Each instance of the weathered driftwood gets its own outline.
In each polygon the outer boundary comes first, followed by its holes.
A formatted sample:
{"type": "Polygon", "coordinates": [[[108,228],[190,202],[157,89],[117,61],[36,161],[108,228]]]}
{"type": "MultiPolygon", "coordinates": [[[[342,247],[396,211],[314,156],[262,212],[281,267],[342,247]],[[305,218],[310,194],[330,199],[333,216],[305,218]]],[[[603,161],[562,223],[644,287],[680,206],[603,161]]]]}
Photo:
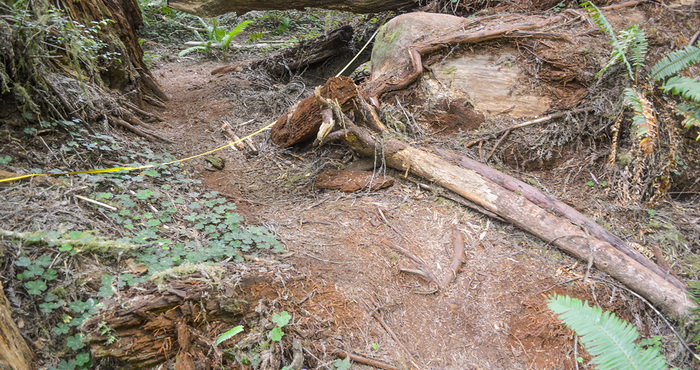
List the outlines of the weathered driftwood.
{"type": "Polygon", "coordinates": [[[353,28],[349,25],[345,25],[313,39],[302,42],[296,46],[276,52],[264,58],[241,62],[216,68],[210,73],[215,74],[222,74],[237,71],[247,67],[261,69],[274,76],[280,76],[300,70],[314,64],[319,63],[347,51],[354,32],[353,28]]]}
{"type": "Polygon", "coordinates": [[[175,9],[197,15],[210,17],[232,12],[241,14],[254,10],[289,10],[294,9],[301,10],[307,8],[317,8],[347,11],[358,13],[375,13],[390,10],[403,10],[419,6],[419,1],[415,0],[301,0],[269,0],[265,1],[253,0],[170,0],[169,5],[175,9]]]}
{"type": "Polygon", "coordinates": [[[3,287],[0,281],[0,369],[5,369],[28,370],[36,367],[33,364],[34,357],[33,353],[22,336],[17,326],[12,318],[8,300],[5,296],[3,287]]]}
{"type": "MultiPolygon", "coordinates": [[[[629,247],[620,239],[611,234],[592,220],[567,206],[507,175],[482,165],[459,158],[459,166],[438,155],[415,147],[393,138],[388,133],[369,129],[363,126],[377,127],[373,120],[365,124],[364,115],[355,114],[356,125],[330,97],[334,94],[330,87],[338,83],[331,79],[324,87],[317,101],[299,105],[285,115],[285,130],[293,130],[295,126],[312,127],[321,127],[323,105],[332,105],[336,123],[335,130],[327,135],[324,141],[342,140],[357,153],[370,157],[382,153],[388,166],[404,172],[408,172],[437,184],[456,193],[492,213],[581,259],[588,261],[677,318],[689,318],[690,309],[698,306],[688,297],[683,283],[629,247]],[[295,121],[295,117],[301,117],[304,121],[295,121]],[[312,106],[313,110],[303,111],[312,106]]],[[[368,105],[360,95],[343,103],[347,107],[360,107],[368,105]]]]}

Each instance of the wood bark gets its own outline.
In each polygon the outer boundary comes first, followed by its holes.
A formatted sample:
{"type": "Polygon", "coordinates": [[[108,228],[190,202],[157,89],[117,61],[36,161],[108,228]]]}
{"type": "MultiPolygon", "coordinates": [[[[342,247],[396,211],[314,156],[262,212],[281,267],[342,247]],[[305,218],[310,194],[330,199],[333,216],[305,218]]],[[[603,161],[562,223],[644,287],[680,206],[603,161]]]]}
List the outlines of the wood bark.
{"type": "MultiPolygon", "coordinates": [[[[339,84],[330,79],[316,99],[299,105],[285,115],[284,123],[285,131],[292,131],[294,127],[321,127],[323,105],[335,113],[336,130],[327,135],[323,141],[342,140],[357,153],[370,157],[383,153],[387,165],[402,172],[408,172],[453,191],[471,202],[551,244],[585,261],[590,262],[677,319],[688,319],[692,309],[698,306],[688,296],[684,284],[639,253],[629,247],[621,240],[587,217],[570,207],[503,173],[463,157],[440,151],[448,160],[437,154],[413,147],[406,143],[393,138],[384,130],[376,130],[377,124],[365,115],[354,112],[342,113],[346,110],[329,98],[334,93],[328,88],[339,84]],[[355,113],[356,124],[347,117],[355,113]]],[[[344,107],[367,107],[368,103],[360,95],[344,102],[344,107]]]]}
{"type": "Polygon", "coordinates": [[[319,8],[331,10],[339,10],[360,13],[374,13],[391,10],[403,10],[417,7],[420,3],[415,0],[348,0],[344,1],[338,0],[270,0],[266,1],[252,0],[170,0],[169,5],[174,9],[201,16],[211,17],[227,13],[234,12],[241,14],[254,10],[289,10],[293,9],[302,10],[306,8],[319,8]]]}
{"type": "Polygon", "coordinates": [[[0,281],[0,369],[5,369],[28,370],[36,367],[32,365],[34,356],[31,350],[22,336],[17,326],[12,318],[9,303],[4,294],[4,290],[0,281]]]}
{"type": "Polygon", "coordinates": [[[349,50],[349,46],[352,39],[354,30],[351,25],[345,25],[313,39],[305,41],[294,47],[282,50],[274,53],[264,58],[257,59],[250,61],[245,61],[217,68],[211,71],[211,74],[221,74],[238,71],[244,68],[261,68],[271,75],[279,77],[297,71],[341,54],[349,50]]]}

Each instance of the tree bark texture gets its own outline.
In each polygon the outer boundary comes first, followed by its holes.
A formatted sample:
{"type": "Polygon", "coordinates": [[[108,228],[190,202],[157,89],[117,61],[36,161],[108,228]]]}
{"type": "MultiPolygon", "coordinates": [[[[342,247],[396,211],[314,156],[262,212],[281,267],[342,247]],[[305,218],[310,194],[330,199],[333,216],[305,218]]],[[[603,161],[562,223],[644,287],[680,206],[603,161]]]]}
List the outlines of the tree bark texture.
{"type": "Polygon", "coordinates": [[[4,290],[0,281],[0,369],[4,369],[27,370],[35,368],[32,364],[34,356],[31,350],[25,341],[12,318],[8,300],[4,294],[4,290]]]}
{"type": "Polygon", "coordinates": [[[170,0],[169,5],[174,9],[201,16],[211,17],[227,13],[234,12],[241,14],[254,10],[289,10],[293,9],[302,10],[306,8],[319,8],[331,10],[339,10],[357,13],[374,13],[391,10],[402,10],[417,7],[419,2],[415,0],[349,0],[345,1],[335,0],[271,0],[267,1],[251,0],[170,0]]]}
{"type": "Polygon", "coordinates": [[[64,10],[74,19],[88,26],[93,21],[100,21],[104,19],[115,21],[105,28],[101,35],[109,46],[110,50],[120,54],[121,63],[113,63],[102,72],[102,79],[109,88],[137,94],[133,100],[139,100],[144,95],[153,95],[162,100],[169,99],[162,91],[151,74],[143,59],[143,51],[140,45],[137,31],[144,24],[140,8],[137,0],[93,0],[76,2],[72,0],[54,0],[57,7],[64,10]]]}

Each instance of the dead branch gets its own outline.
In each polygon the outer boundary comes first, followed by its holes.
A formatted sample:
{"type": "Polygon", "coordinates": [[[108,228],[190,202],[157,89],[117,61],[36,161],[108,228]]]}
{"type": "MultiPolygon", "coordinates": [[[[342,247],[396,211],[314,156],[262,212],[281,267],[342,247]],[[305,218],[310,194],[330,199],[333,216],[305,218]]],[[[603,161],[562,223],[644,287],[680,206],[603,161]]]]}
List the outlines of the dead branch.
{"type": "Polygon", "coordinates": [[[237,143],[230,147],[242,151],[245,150],[245,144],[242,142],[240,142],[240,138],[234,133],[228,122],[224,122],[226,123],[222,124],[221,128],[225,136],[232,142],[237,143]]]}
{"type": "Polygon", "coordinates": [[[452,233],[452,241],[454,253],[450,268],[451,273],[445,276],[442,281],[441,288],[445,288],[449,286],[455,279],[460,268],[466,261],[465,248],[464,237],[462,232],[455,228],[453,228],[452,233]]]}
{"type": "Polygon", "coordinates": [[[392,365],[376,360],[366,357],[354,354],[340,349],[336,349],[332,353],[344,359],[349,357],[352,361],[366,365],[381,369],[390,370],[398,370],[398,368],[392,365]]]}
{"type": "Polygon", "coordinates": [[[497,137],[502,134],[508,133],[515,129],[526,127],[537,124],[547,122],[554,119],[563,117],[568,115],[573,114],[591,111],[594,109],[592,108],[580,108],[569,111],[561,112],[552,114],[532,120],[513,125],[501,130],[488,134],[476,139],[470,141],[464,146],[468,148],[472,146],[497,137]]]}
{"type": "Polygon", "coordinates": [[[415,358],[405,345],[386,322],[380,314],[376,310],[371,313],[372,317],[379,322],[379,323],[391,337],[394,341],[396,343],[403,349],[404,353],[408,355],[412,365],[417,369],[422,368],[416,363],[415,358]]]}

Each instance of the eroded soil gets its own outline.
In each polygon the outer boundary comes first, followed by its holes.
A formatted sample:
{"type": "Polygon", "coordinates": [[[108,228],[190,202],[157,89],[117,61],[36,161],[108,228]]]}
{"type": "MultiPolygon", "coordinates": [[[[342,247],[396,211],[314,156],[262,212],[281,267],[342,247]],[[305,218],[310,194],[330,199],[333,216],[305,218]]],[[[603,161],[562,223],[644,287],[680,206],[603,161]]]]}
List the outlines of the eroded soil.
{"type": "MultiPolygon", "coordinates": [[[[315,189],[312,178],[321,170],[342,168],[358,160],[341,145],[317,149],[305,148],[291,151],[273,146],[266,132],[251,139],[258,152],[225,149],[215,154],[225,160],[224,170],[216,170],[201,158],[189,163],[206,185],[233,200],[248,223],[262,224],[273,230],[290,252],[282,259],[320,285],[334,287],[338,295],[315,294],[299,307],[321,300],[337,323],[344,323],[335,343],[342,349],[407,368],[572,368],[581,348],[575,348],[573,335],[544,306],[547,295],[557,293],[590,300],[607,309],[617,310],[623,318],[639,317],[625,294],[608,284],[582,279],[587,267],[521,231],[488,218],[418,187],[414,180],[404,178],[403,174],[387,171],[378,162],[376,170],[398,179],[393,187],[375,192],[342,193],[315,189]],[[452,249],[451,234],[454,228],[465,234],[467,262],[448,289],[438,292],[424,278],[401,269],[415,269],[414,263],[394,246],[400,246],[424,261],[427,270],[439,279],[451,272],[452,249]],[[334,304],[347,309],[333,310],[334,304]]],[[[169,150],[181,158],[227,144],[220,125],[227,121],[241,137],[272,121],[303,94],[309,94],[312,86],[299,86],[298,80],[285,85],[247,71],[212,77],[209,72],[220,65],[212,62],[183,61],[164,65],[155,72],[171,100],[159,113],[167,123],[162,132],[176,143],[169,150]]]]}

